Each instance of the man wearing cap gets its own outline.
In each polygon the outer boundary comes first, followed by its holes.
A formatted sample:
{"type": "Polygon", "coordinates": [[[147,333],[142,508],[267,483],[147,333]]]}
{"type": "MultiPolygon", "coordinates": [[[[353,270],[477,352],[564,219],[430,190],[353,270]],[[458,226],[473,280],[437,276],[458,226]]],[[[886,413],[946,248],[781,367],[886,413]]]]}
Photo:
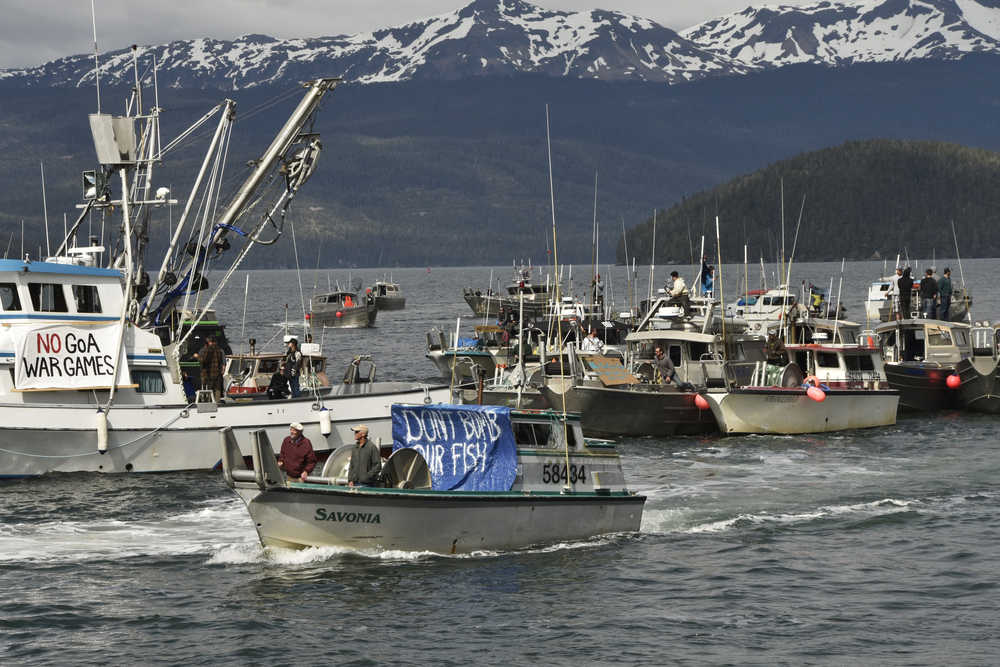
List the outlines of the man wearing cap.
{"type": "Polygon", "coordinates": [[[290,435],[283,439],[278,458],[278,466],[285,472],[289,479],[298,479],[305,481],[308,474],[312,472],[318,462],[310,440],[302,435],[303,427],[301,423],[296,422],[289,425],[290,435]]]}
{"type": "Polygon", "coordinates": [[[349,486],[370,486],[375,485],[382,466],[379,448],[368,440],[368,428],[365,424],[352,427],[357,447],[352,449],[348,475],[349,486]]]}

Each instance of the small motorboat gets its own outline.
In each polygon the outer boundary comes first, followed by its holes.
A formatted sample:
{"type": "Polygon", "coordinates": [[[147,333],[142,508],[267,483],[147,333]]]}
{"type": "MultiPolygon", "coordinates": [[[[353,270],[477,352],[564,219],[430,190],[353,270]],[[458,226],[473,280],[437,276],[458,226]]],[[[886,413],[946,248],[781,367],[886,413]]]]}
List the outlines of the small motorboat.
{"type": "Polygon", "coordinates": [[[403,295],[398,284],[389,280],[379,280],[374,283],[367,293],[372,297],[378,310],[401,310],[405,308],[406,299],[403,295]]]}
{"type": "Polygon", "coordinates": [[[310,304],[311,311],[310,318],[313,327],[365,328],[374,326],[378,310],[374,300],[371,295],[367,295],[363,298],[359,298],[357,293],[348,291],[337,291],[319,295],[311,297],[310,304]]]}
{"type": "Polygon", "coordinates": [[[505,407],[438,404],[418,405],[392,405],[393,431],[391,454],[383,465],[378,486],[349,486],[345,476],[354,444],[339,448],[327,459],[321,474],[290,482],[277,466],[271,443],[263,431],[257,433],[250,468],[228,429],[220,429],[224,480],[244,501],[263,545],[290,548],[332,546],[368,550],[426,551],[449,554],[512,549],[638,531],[646,498],[628,489],[614,443],[584,439],[578,417],[540,410],[513,410],[505,407]]]}

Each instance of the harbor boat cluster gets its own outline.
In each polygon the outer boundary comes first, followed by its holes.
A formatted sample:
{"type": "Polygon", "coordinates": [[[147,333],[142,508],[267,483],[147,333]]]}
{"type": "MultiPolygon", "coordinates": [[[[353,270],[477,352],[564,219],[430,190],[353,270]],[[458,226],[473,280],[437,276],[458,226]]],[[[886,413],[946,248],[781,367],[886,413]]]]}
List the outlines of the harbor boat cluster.
{"type": "Polygon", "coordinates": [[[80,216],[51,256],[0,260],[0,377],[0,477],[29,477],[54,472],[159,472],[220,468],[227,484],[244,500],[264,546],[423,550],[446,553],[498,550],[639,530],[645,498],[627,484],[616,440],[627,436],[664,438],[697,434],[804,434],[893,426],[899,412],[957,408],[998,413],[998,326],[971,320],[972,293],[932,274],[913,282],[908,268],[871,282],[866,299],[864,323],[848,320],[839,289],[790,285],[790,262],[777,286],[750,289],[747,266],[735,299],[726,303],[721,270],[704,261],[688,282],[676,271],[656,290],[652,264],[646,294],[638,294],[634,262],[618,308],[608,267],[602,280],[596,259],[580,290],[556,262],[550,269],[515,261],[510,279],[460,291],[471,312],[471,329],[440,327],[426,333],[426,354],[441,379],[436,382],[381,381],[370,354],[354,355],[341,373],[324,349],[328,330],[375,328],[378,312],[405,309],[402,286],[387,275],[364,290],[350,281],[303,300],[301,333],[292,333],[286,317],[278,350],[244,335],[235,347],[213,305],[254,245],[271,245],[282,236],[291,201],[315,170],[322,143],[311,129],[322,100],[340,80],[322,77],[307,84],[305,94],[230,202],[212,201],[220,216],[189,215],[198,199],[219,197],[205,176],[221,170],[235,109],[225,100],[181,135],[187,137],[216,116],[218,125],[162,258],[151,256],[146,229],[163,207],[179,203],[167,188],[153,189],[153,166],[162,162],[158,106],[143,111],[138,90],[122,118],[98,113],[89,120],[101,170],[89,173],[80,216]],[[93,237],[81,244],[81,222],[95,213],[120,217],[120,233],[110,249],[93,237]],[[223,277],[210,286],[210,269],[223,277]],[[304,448],[292,458],[285,447],[304,448]]]}

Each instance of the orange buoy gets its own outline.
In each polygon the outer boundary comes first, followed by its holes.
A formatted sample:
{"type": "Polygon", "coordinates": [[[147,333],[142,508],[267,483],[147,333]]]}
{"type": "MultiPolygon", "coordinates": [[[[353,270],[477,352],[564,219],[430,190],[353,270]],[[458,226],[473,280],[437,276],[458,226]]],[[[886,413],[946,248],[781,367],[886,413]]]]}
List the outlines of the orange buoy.
{"type": "Polygon", "coordinates": [[[826,396],[825,392],[818,387],[814,386],[810,386],[806,391],[806,395],[811,399],[817,402],[822,402],[825,400],[826,396]]]}
{"type": "Polygon", "coordinates": [[[707,410],[710,408],[709,402],[707,400],[704,396],[700,394],[696,394],[694,400],[695,406],[702,411],[707,410]]]}

